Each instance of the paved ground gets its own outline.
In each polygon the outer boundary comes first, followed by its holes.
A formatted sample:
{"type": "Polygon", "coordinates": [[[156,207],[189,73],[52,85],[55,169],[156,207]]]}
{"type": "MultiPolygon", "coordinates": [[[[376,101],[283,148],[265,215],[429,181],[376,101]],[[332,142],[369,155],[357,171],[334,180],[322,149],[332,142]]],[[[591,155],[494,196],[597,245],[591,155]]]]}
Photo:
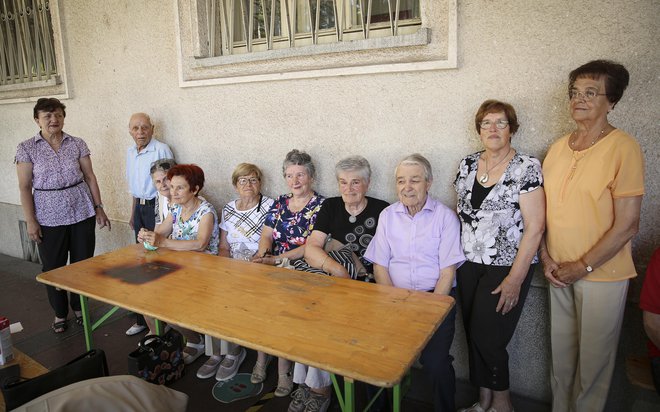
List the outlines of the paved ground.
{"type": "MultiPolygon", "coordinates": [[[[52,315],[43,286],[35,281],[35,276],[41,271],[38,265],[0,254],[0,314],[9,317],[10,321],[21,321],[25,330],[13,337],[14,344],[24,352],[48,368],[54,368],[65,363],[85,351],[82,328],[70,321],[68,331],[56,336],[50,329],[52,315]]],[[[648,412],[660,410],[660,396],[650,391],[635,387],[629,383],[625,375],[624,360],[629,353],[644,353],[644,341],[639,310],[631,303],[627,310],[612,387],[608,400],[606,412],[648,412]]],[[[185,392],[190,396],[189,411],[258,411],[266,412],[285,411],[289,400],[274,398],[270,395],[276,383],[274,364],[272,364],[262,393],[258,396],[229,404],[222,404],[211,396],[215,380],[201,381],[195,377],[196,370],[205,361],[201,358],[188,368],[185,377],[173,384],[172,388],[185,392]]],[[[127,374],[127,354],[135,348],[141,336],[127,337],[123,332],[133,323],[133,317],[123,309],[113,315],[109,322],[94,334],[95,345],[106,352],[111,374],[127,374]]],[[[428,386],[419,371],[413,370],[413,386],[403,406],[404,411],[432,411],[429,401],[428,386]]],[[[525,399],[525,394],[515,394],[514,404],[518,412],[543,412],[550,411],[549,405],[525,399]]],[[[477,395],[477,391],[465,382],[457,382],[457,406],[471,405],[477,395]]],[[[255,354],[251,350],[239,372],[249,373],[254,363],[255,354]]],[[[98,318],[109,306],[92,301],[92,316],[98,318]]],[[[362,389],[358,388],[358,403],[363,403],[362,389]]],[[[337,402],[333,402],[333,409],[338,411],[337,402]]]]}

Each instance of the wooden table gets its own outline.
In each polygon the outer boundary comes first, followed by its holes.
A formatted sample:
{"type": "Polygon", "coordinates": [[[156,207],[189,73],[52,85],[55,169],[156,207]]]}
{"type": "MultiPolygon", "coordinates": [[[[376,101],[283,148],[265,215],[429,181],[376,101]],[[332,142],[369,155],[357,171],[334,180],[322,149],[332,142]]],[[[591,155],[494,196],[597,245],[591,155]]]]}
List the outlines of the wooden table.
{"type": "MultiPolygon", "coordinates": [[[[30,357],[19,350],[15,346],[12,348],[14,355],[14,360],[5,366],[17,363],[20,365],[20,376],[27,378],[33,378],[46,373],[48,369],[30,357]]],[[[0,392],[0,411],[5,411],[5,403],[3,394],[0,392]]]]}
{"type": "MultiPolygon", "coordinates": [[[[162,248],[152,252],[146,250],[140,245],[133,245],[39,275],[37,279],[41,282],[105,302],[244,346],[329,371],[345,378],[345,402],[338,393],[342,409],[353,410],[354,396],[353,380],[358,380],[382,387],[395,387],[395,398],[401,380],[453,305],[455,300],[449,297],[350,280],[312,274],[199,253],[174,251],[162,248]]],[[[85,331],[88,336],[88,347],[92,346],[90,321],[84,297],[83,304],[85,331]]]]}

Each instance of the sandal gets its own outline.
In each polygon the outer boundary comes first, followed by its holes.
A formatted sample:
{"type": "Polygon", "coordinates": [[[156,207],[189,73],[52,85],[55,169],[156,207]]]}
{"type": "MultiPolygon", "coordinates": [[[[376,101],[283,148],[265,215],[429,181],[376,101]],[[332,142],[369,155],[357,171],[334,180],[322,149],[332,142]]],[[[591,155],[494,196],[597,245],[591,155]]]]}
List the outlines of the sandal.
{"type": "Polygon", "coordinates": [[[274,393],[274,396],[279,397],[284,397],[290,394],[293,388],[293,382],[292,377],[290,373],[285,373],[283,374],[279,374],[277,387],[274,393]]]}
{"type": "Polygon", "coordinates": [[[75,317],[75,322],[77,325],[82,326],[83,324],[83,318],[82,313],[78,314],[74,313],[75,317]]]}
{"type": "Polygon", "coordinates": [[[194,352],[186,352],[184,348],[183,354],[184,364],[191,364],[201,356],[205,351],[205,346],[203,338],[200,343],[196,343],[186,342],[186,348],[190,348],[194,349],[194,352]]]}
{"type": "Polygon", "coordinates": [[[66,319],[61,321],[54,322],[51,326],[52,329],[54,333],[59,334],[65,332],[67,328],[67,323],[66,319]]]}
{"type": "Polygon", "coordinates": [[[257,361],[254,366],[250,379],[251,383],[256,384],[264,382],[267,376],[267,370],[268,366],[272,359],[271,355],[267,355],[265,364],[261,364],[261,363],[257,361]]]}

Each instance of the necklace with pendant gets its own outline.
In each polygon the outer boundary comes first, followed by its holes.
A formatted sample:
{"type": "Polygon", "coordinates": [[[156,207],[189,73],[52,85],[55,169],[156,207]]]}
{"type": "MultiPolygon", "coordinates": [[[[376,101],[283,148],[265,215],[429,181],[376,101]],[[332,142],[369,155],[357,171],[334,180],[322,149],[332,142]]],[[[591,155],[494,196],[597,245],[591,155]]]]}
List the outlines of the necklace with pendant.
{"type": "MultiPolygon", "coordinates": [[[[577,142],[577,135],[576,131],[574,131],[569,139],[570,146],[575,150],[575,146],[577,142]]],[[[589,147],[593,146],[600,138],[604,133],[605,129],[602,129],[600,133],[592,140],[589,147]]]]}
{"type": "Polygon", "coordinates": [[[488,168],[488,160],[484,159],[486,163],[486,172],[482,174],[480,178],[479,177],[479,182],[483,184],[487,183],[489,179],[489,172],[499,165],[500,164],[507,158],[510,153],[512,149],[510,146],[509,150],[505,156],[505,157],[500,160],[497,164],[490,168],[488,168]]]}
{"type": "Polygon", "coordinates": [[[357,217],[356,216],[363,212],[366,207],[368,202],[365,197],[365,201],[364,206],[359,209],[357,213],[353,214],[350,211],[349,214],[349,222],[353,224],[354,223],[357,221],[357,217]]]}

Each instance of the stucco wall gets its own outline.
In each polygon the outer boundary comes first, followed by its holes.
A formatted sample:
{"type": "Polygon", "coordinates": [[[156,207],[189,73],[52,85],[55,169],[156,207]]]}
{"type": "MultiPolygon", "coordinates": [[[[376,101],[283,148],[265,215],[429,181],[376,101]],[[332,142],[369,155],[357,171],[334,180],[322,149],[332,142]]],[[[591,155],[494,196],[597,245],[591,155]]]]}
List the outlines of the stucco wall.
{"type": "MultiPolygon", "coordinates": [[[[635,255],[642,266],[660,239],[658,162],[658,110],[660,54],[656,45],[660,32],[656,20],[660,7],[655,0],[582,2],[464,1],[458,4],[458,68],[449,70],[319,78],[179,89],[177,84],[175,1],[140,1],[116,0],[104,2],[59,1],[71,99],[65,101],[68,113],[65,130],[87,140],[110,218],[124,223],[128,218],[130,200],[123,177],[125,147],[132,143],[126,127],[131,112],[145,111],[153,115],[157,136],[170,145],[180,161],[198,163],[207,173],[205,196],[220,206],[235,195],[228,179],[236,162],[253,161],[266,171],[264,191],[274,196],[286,190],[279,168],[284,154],[293,147],[311,152],[319,168],[318,191],[329,196],[337,193],[331,170],[336,159],[357,152],[372,160],[374,171],[372,195],[395,201],[392,170],[400,156],[417,150],[430,158],[435,168],[434,194],[449,205],[455,202],[450,183],[460,157],[480,147],[471,122],[477,106],[488,97],[510,101],[517,109],[522,126],[513,140],[515,148],[542,157],[551,141],[574,128],[567,109],[566,76],[571,69],[591,59],[605,57],[623,62],[631,72],[631,85],[610,117],[612,123],[637,137],[647,158],[647,192],[643,205],[641,232],[635,241],[635,255]]],[[[13,157],[17,143],[38,131],[31,119],[32,103],[0,105],[1,173],[7,177],[0,184],[0,203],[19,204],[13,157]]],[[[0,252],[13,254],[11,234],[0,246],[0,252]]]]}
{"type": "MultiPolygon", "coordinates": [[[[180,162],[197,162],[207,173],[205,196],[220,206],[234,196],[229,177],[236,162],[253,161],[266,171],[264,191],[274,196],[286,190],[279,170],[284,153],[295,147],[311,152],[319,168],[318,191],[328,195],[337,194],[332,171],[334,162],[344,155],[359,153],[371,160],[374,170],[372,195],[395,201],[392,170],[400,156],[417,150],[430,158],[435,169],[434,195],[451,205],[455,196],[450,184],[460,157],[480,147],[471,121],[479,104],[487,98],[500,98],[515,105],[522,125],[514,139],[516,149],[542,157],[551,142],[574,127],[567,110],[566,79],[569,70],[593,58],[607,57],[624,63],[631,72],[631,85],[610,118],[612,123],[637,137],[647,157],[647,194],[643,203],[642,228],[636,242],[636,254],[643,262],[660,238],[658,171],[654,166],[658,158],[658,107],[660,54],[656,46],[660,31],[655,19],[660,10],[657,0],[536,2],[519,1],[460,1],[458,8],[458,68],[449,70],[291,80],[181,89],[177,84],[175,1],[103,1],[59,0],[71,98],[65,101],[67,108],[66,131],[87,140],[109,217],[122,223],[128,219],[130,199],[123,176],[125,148],[131,143],[126,124],[132,111],[150,112],[156,125],[156,135],[171,146],[180,162]]],[[[7,178],[0,182],[0,203],[19,204],[13,159],[17,143],[38,131],[30,116],[33,103],[0,105],[1,171],[7,178]]]]}
{"type": "MultiPolygon", "coordinates": [[[[567,110],[566,79],[570,70],[593,58],[610,58],[624,63],[631,72],[631,85],[610,117],[611,123],[638,138],[646,157],[647,192],[643,204],[641,230],[634,243],[636,260],[641,270],[654,248],[660,245],[660,185],[658,136],[660,128],[658,107],[660,54],[658,50],[660,5],[656,0],[606,1],[601,0],[536,2],[509,0],[496,1],[466,0],[458,4],[458,68],[447,70],[291,80],[191,88],[178,88],[174,1],[152,0],[147,1],[111,0],[103,2],[59,0],[70,94],[67,104],[66,132],[84,138],[89,145],[106,209],[115,226],[112,234],[103,233],[98,240],[98,253],[132,242],[128,225],[130,199],[123,174],[125,149],[132,142],[126,128],[131,112],[144,111],[152,114],[157,137],[170,145],[179,161],[198,163],[208,176],[204,196],[220,207],[234,196],[229,177],[234,166],[241,161],[255,162],[265,171],[264,192],[272,196],[286,191],[280,168],[284,154],[292,148],[304,149],[314,156],[319,174],[317,190],[326,195],[337,194],[333,174],[334,161],[348,154],[362,154],[371,161],[374,172],[371,195],[395,201],[392,171],[398,159],[411,152],[421,152],[433,162],[435,178],[432,193],[450,206],[456,203],[451,183],[459,158],[480,148],[472,118],[482,100],[498,97],[515,105],[522,126],[514,138],[515,149],[543,157],[550,143],[574,127],[567,110]]],[[[16,219],[20,214],[15,168],[12,162],[17,144],[38,131],[31,118],[33,103],[0,105],[1,174],[7,177],[0,182],[0,253],[21,256],[16,219]]],[[[537,397],[547,399],[547,388],[538,388],[537,397]]],[[[639,283],[633,283],[631,295],[636,297],[639,283]]]]}

